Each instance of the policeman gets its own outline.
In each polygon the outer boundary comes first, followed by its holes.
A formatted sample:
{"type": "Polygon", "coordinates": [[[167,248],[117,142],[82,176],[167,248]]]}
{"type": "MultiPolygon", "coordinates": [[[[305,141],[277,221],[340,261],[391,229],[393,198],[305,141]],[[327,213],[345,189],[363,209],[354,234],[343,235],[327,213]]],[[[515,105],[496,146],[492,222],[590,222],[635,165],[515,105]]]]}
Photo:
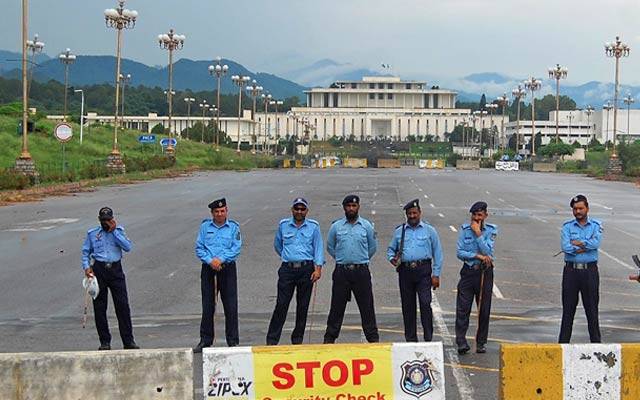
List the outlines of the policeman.
{"type": "Polygon", "coordinates": [[[573,321],[578,301],[578,296],[580,292],[587,319],[589,335],[591,343],[601,343],[598,315],[599,293],[598,253],[603,231],[601,222],[588,216],[589,207],[587,198],[583,195],[577,195],[569,202],[575,218],[567,221],[563,224],[561,232],[561,248],[564,253],[565,266],[563,270],[562,287],[562,302],[563,310],[561,326],[559,337],[559,343],[569,343],[571,338],[573,321]]]}
{"type": "Polygon", "coordinates": [[[327,242],[327,249],[330,255],[335,259],[336,265],[332,278],[332,285],[331,304],[323,343],[334,343],[339,335],[344,316],[346,305],[353,291],[360,313],[363,331],[368,342],[378,342],[379,338],[375,315],[371,276],[369,269],[369,261],[376,251],[377,244],[372,224],[367,220],[359,216],[360,200],[357,195],[350,195],[345,197],[342,204],[346,216],[334,222],[329,230],[327,242]]]}
{"type": "Polygon", "coordinates": [[[291,344],[299,344],[303,342],[309,304],[314,283],[321,278],[321,269],[324,264],[324,249],[322,236],[318,222],[312,219],[307,219],[308,203],[304,198],[295,198],[291,209],[292,217],[281,220],[274,239],[274,249],[283,261],[278,271],[277,298],[276,305],[270,323],[266,339],[267,345],[278,345],[287,314],[288,308],[295,289],[296,291],[296,322],[291,337],[291,344]]]}
{"type": "Polygon", "coordinates": [[[124,349],[140,349],[134,340],[126,284],[126,280],[121,261],[123,251],[128,252],[132,249],[132,243],[126,235],[123,227],[117,223],[113,216],[113,210],[108,207],[103,207],[99,211],[100,226],[88,230],[82,249],[82,267],[87,278],[96,276],[99,287],[99,294],[93,302],[95,321],[100,343],[99,350],[111,350],[111,335],[109,330],[107,317],[108,291],[111,290],[120,334],[124,349]],[[90,265],[93,259],[93,266],[90,265]]]}
{"type": "Polygon", "coordinates": [[[432,340],[433,328],[431,301],[431,288],[439,288],[441,267],[443,262],[443,253],[438,234],[433,226],[421,220],[421,209],[417,198],[403,207],[408,221],[396,228],[393,237],[387,249],[387,257],[391,264],[395,266],[398,273],[405,335],[405,341],[410,342],[417,342],[416,315],[416,294],[420,305],[421,324],[423,328],[424,340],[428,342],[432,340]]]}
{"type": "Polygon", "coordinates": [[[202,261],[201,277],[202,313],[200,332],[200,341],[193,350],[195,354],[200,353],[204,347],[212,346],[214,338],[214,325],[215,299],[219,290],[225,313],[225,333],[227,345],[231,347],[239,345],[238,320],[238,301],[236,260],[240,253],[242,242],[239,224],[233,220],[227,219],[228,210],[226,199],[222,198],[211,202],[208,206],[211,211],[212,219],[205,219],[200,227],[195,244],[195,254],[202,261]]]}
{"type": "Polygon", "coordinates": [[[466,334],[469,324],[469,318],[474,297],[477,303],[479,319],[476,335],[476,353],[486,353],[486,346],[489,324],[493,283],[493,271],[494,245],[498,230],[497,226],[485,222],[488,216],[487,203],[480,201],[473,204],[469,211],[471,215],[470,223],[463,224],[460,230],[457,243],[457,258],[464,263],[460,272],[460,280],[457,287],[456,312],[456,321],[455,325],[458,354],[466,354],[470,349],[466,339],[466,334]]]}

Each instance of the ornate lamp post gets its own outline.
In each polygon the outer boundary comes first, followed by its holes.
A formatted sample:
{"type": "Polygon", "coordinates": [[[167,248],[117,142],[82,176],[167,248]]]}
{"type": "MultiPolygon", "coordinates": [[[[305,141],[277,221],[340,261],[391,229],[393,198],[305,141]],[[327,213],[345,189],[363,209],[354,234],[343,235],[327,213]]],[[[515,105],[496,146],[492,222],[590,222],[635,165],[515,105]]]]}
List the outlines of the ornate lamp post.
{"type": "MultiPolygon", "coordinates": [[[[217,108],[215,105],[211,105],[209,108],[209,112],[211,113],[211,125],[214,126],[215,126],[215,118],[217,114],[217,108]]],[[[217,135],[217,132],[214,131],[214,134],[217,135]]],[[[213,141],[213,138],[212,139],[213,141]]]]}
{"type": "Polygon", "coordinates": [[[64,66],[64,101],[63,116],[63,120],[66,121],[68,100],[68,94],[67,96],[68,88],[68,76],[69,66],[76,61],[76,55],[72,54],[70,49],[68,48],[59,55],[59,60],[64,66]]]}
{"type": "MultiPolygon", "coordinates": [[[[604,43],[606,57],[614,57],[616,61],[615,64],[615,78],[613,110],[614,110],[613,117],[613,149],[611,159],[617,159],[616,147],[617,127],[617,112],[618,104],[619,82],[619,61],[621,57],[628,57],[630,52],[630,47],[620,40],[619,36],[616,36],[615,42],[611,43],[604,43]]],[[[617,161],[610,161],[608,168],[610,172],[617,173],[621,172],[621,164],[617,161]]]]}
{"type": "Polygon", "coordinates": [[[205,120],[205,113],[209,108],[209,103],[208,105],[206,99],[203,99],[202,103],[198,104],[201,109],[202,113],[202,117],[201,136],[201,143],[205,142],[204,141],[205,120]]]}
{"type": "Polygon", "coordinates": [[[271,103],[272,95],[270,94],[262,94],[261,97],[263,101],[264,105],[264,145],[266,148],[268,137],[268,128],[267,124],[268,116],[268,107],[271,103]]]}
{"type": "Polygon", "coordinates": [[[520,114],[520,105],[522,98],[526,97],[526,92],[519,84],[518,87],[513,89],[512,92],[514,99],[517,103],[517,114],[516,137],[516,153],[519,154],[520,136],[519,132],[520,114]]]}
{"type": "MultiPolygon", "coordinates": [[[[606,101],[608,102],[603,105],[603,110],[606,110],[607,114],[606,115],[607,122],[606,120],[606,126],[605,143],[609,142],[608,141],[609,135],[609,111],[614,108],[610,101],[606,101]]],[[[604,146],[606,147],[608,151],[608,145],[604,146]]]]}
{"type": "Polygon", "coordinates": [[[257,84],[256,80],[253,80],[251,84],[248,86],[246,88],[248,94],[252,99],[252,132],[254,143],[254,153],[257,152],[257,147],[258,139],[256,135],[256,125],[255,121],[256,109],[256,103],[257,99],[263,90],[263,87],[257,84]]]}
{"type": "Polygon", "coordinates": [[[492,147],[495,151],[496,146],[495,145],[495,137],[494,128],[493,117],[494,111],[498,109],[498,104],[492,103],[491,103],[484,106],[489,110],[490,118],[490,128],[489,128],[492,147]]]}
{"type": "Polygon", "coordinates": [[[122,30],[134,28],[138,15],[137,11],[124,8],[125,0],[118,0],[118,7],[104,10],[105,22],[107,27],[116,29],[117,34],[116,53],[115,90],[114,134],[112,151],[108,157],[107,168],[113,172],[125,172],[125,166],[122,160],[118,147],[117,134],[118,136],[118,123],[119,91],[120,87],[119,82],[121,64],[122,30]]]}
{"type": "Polygon", "coordinates": [[[238,86],[239,90],[238,112],[237,129],[237,148],[236,152],[240,155],[240,127],[242,112],[242,92],[243,87],[249,83],[251,79],[249,76],[241,75],[232,75],[232,81],[238,86]]]}
{"type": "Polygon", "coordinates": [[[122,85],[122,92],[121,113],[121,118],[122,124],[124,127],[125,105],[125,90],[127,86],[131,81],[132,77],[131,74],[126,73],[128,74],[120,74],[120,81],[122,85]]]}
{"type": "Polygon", "coordinates": [[[590,143],[592,139],[592,135],[591,133],[592,127],[590,122],[590,118],[594,111],[594,109],[591,105],[587,105],[585,112],[587,116],[587,121],[589,129],[588,133],[589,141],[587,145],[587,151],[589,147],[589,143],[590,143]]]}
{"type": "Polygon", "coordinates": [[[168,33],[158,35],[158,41],[160,48],[168,50],[169,58],[169,63],[168,67],[169,77],[168,102],[168,115],[169,137],[169,143],[166,149],[167,155],[170,157],[174,157],[175,151],[171,143],[172,136],[172,117],[173,95],[173,52],[183,48],[186,37],[183,35],[176,34],[173,29],[170,29],[168,33]]]}
{"type": "Polygon", "coordinates": [[[216,65],[210,65],[208,68],[209,73],[217,78],[217,102],[216,127],[216,150],[219,150],[219,143],[220,111],[221,107],[220,98],[221,83],[221,79],[227,72],[229,68],[228,65],[221,65],[222,58],[219,55],[216,59],[216,65]]]}
{"type": "MultiPolygon", "coordinates": [[[[277,152],[277,143],[279,136],[279,132],[278,111],[278,106],[284,104],[284,102],[280,100],[271,100],[269,105],[274,105],[275,107],[275,118],[274,116],[275,123],[275,127],[276,135],[275,133],[276,143],[276,154],[277,152]]],[[[269,146],[269,144],[267,144],[267,149],[269,146]]]]}
{"type": "Polygon", "coordinates": [[[535,151],[535,91],[540,90],[542,86],[541,81],[533,77],[532,77],[525,81],[524,82],[525,89],[532,91],[531,92],[531,99],[532,99],[531,103],[532,123],[532,133],[531,144],[532,152],[531,156],[532,158],[536,156],[535,151]]]}
{"type": "Polygon", "coordinates": [[[502,115],[503,117],[501,123],[501,131],[500,146],[502,151],[504,151],[505,147],[505,140],[506,142],[504,122],[506,114],[506,108],[509,104],[509,98],[508,98],[506,93],[505,93],[501,96],[497,97],[497,105],[501,106],[502,111],[502,115]]]}
{"type": "Polygon", "coordinates": [[[627,105],[627,138],[629,138],[630,132],[630,107],[635,101],[635,99],[631,96],[630,92],[627,96],[628,97],[623,98],[624,103],[627,105]]]}
{"type": "MultiPolygon", "coordinates": [[[[28,27],[28,0],[22,0],[22,58],[21,62],[22,66],[22,87],[23,91],[22,96],[22,148],[20,156],[15,160],[15,169],[26,175],[37,176],[34,162],[28,150],[28,92],[27,69],[27,51],[31,49],[29,45],[27,37],[28,27]]],[[[37,37],[33,40],[37,43],[37,37]]]]}
{"type": "Polygon", "coordinates": [[[40,41],[38,34],[35,34],[33,40],[27,40],[26,43],[27,51],[31,53],[31,61],[28,60],[29,65],[28,69],[29,75],[27,82],[27,93],[30,93],[31,82],[33,81],[33,73],[35,64],[35,55],[42,52],[45,45],[45,43],[40,41]]]}
{"type": "Polygon", "coordinates": [[[191,108],[191,104],[195,102],[197,100],[194,98],[184,98],[185,103],[186,101],[187,107],[187,121],[186,132],[187,138],[189,138],[190,140],[189,132],[191,121],[190,122],[191,108]]]}
{"type": "Polygon", "coordinates": [[[568,71],[567,68],[562,67],[558,64],[556,64],[556,67],[550,68],[548,69],[549,79],[556,79],[556,112],[555,116],[556,128],[555,127],[556,133],[556,143],[560,142],[559,141],[559,93],[560,83],[559,83],[561,79],[566,79],[568,71]]]}

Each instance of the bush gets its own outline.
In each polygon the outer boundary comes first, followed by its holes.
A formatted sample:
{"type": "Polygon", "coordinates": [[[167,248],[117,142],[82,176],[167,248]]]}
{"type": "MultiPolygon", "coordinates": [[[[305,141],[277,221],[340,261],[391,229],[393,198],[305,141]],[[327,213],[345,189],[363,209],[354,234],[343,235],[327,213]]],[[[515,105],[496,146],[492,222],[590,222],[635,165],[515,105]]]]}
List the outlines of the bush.
{"type": "Polygon", "coordinates": [[[446,161],[446,165],[449,166],[454,166],[455,168],[457,160],[462,158],[461,155],[460,155],[456,153],[451,153],[447,156],[446,161]]]}
{"type": "Polygon", "coordinates": [[[97,163],[91,164],[79,170],[78,175],[81,179],[97,179],[95,178],[105,177],[109,175],[105,162],[100,162],[102,163],[97,163]]]}
{"type": "Polygon", "coordinates": [[[175,159],[162,155],[155,155],[148,158],[133,158],[125,156],[123,160],[125,164],[127,172],[142,172],[151,170],[162,169],[166,169],[171,167],[175,164],[175,159]]]}
{"type": "Polygon", "coordinates": [[[19,190],[27,188],[31,185],[31,181],[30,177],[23,174],[13,169],[0,169],[0,190],[19,190]]]}

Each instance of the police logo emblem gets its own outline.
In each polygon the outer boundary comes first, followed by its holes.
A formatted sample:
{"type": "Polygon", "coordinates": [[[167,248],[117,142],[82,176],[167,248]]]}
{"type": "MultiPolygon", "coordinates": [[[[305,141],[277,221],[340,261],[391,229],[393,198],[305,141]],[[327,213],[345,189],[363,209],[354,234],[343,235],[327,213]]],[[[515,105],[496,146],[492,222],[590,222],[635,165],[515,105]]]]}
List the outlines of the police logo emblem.
{"type": "Polygon", "coordinates": [[[223,205],[222,201],[219,201],[218,203],[218,207],[222,207],[223,205]]]}
{"type": "Polygon", "coordinates": [[[426,360],[414,360],[403,363],[401,367],[402,373],[400,385],[403,392],[415,397],[418,399],[422,396],[430,392],[434,389],[434,379],[432,369],[430,363],[426,360]]]}

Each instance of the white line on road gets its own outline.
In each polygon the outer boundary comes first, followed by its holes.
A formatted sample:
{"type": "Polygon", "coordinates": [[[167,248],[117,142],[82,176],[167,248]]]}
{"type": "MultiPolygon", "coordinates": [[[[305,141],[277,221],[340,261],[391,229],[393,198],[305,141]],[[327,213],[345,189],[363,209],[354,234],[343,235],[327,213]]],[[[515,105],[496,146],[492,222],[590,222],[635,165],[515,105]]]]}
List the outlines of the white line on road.
{"type": "Polygon", "coordinates": [[[438,213],[438,216],[442,218],[445,218],[444,214],[440,213],[438,213]]]}
{"type": "Polygon", "coordinates": [[[450,225],[449,227],[453,232],[457,232],[457,230],[454,226],[450,225]]]}
{"type": "Polygon", "coordinates": [[[376,210],[371,210],[371,214],[374,215],[376,214],[376,210]]]}
{"type": "Polygon", "coordinates": [[[428,199],[429,198],[428,195],[424,194],[424,198],[428,199]]]}
{"type": "Polygon", "coordinates": [[[636,239],[640,240],[640,236],[636,235],[621,229],[614,226],[612,226],[610,227],[620,232],[636,239]]]}
{"type": "Polygon", "coordinates": [[[506,201],[504,199],[500,198],[498,198],[499,201],[504,203],[506,201]]]}
{"type": "Polygon", "coordinates": [[[492,290],[495,297],[499,299],[504,299],[504,297],[502,293],[496,284],[494,282],[493,289],[494,290],[492,290]]]}
{"type": "Polygon", "coordinates": [[[544,219],[534,215],[533,215],[530,217],[536,220],[544,223],[548,223],[548,221],[544,219]]]}
{"type": "Polygon", "coordinates": [[[294,191],[294,189],[293,189],[289,191],[289,193],[293,193],[294,191]]]}
{"type": "Polygon", "coordinates": [[[243,226],[250,222],[252,219],[253,218],[249,218],[240,224],[242,225],[240,226],[243,226]]]}
{"type": "Polygon", "coordinates": [[[457,353],[456,345],[454,344],[449,331],[444,320],[442,310],[436,295],[434,293],[432,301],[433,318],[437,329],[441,335],[444,347],[444,351],[447,357],[454,368],[451,371],[457,383],[457,387],[459,394],[459,399],[464,400],[474,400],[474,392],[469,378],[461,368],[455,368],[455,367],[459,366],[459,359],[457,353]]]}
{"type": "Polygon", "coordinates": [[[422,188],[418,188],[418,189],[421,193],[423,190],[422,188]]]}
{"type": "Polygon", "coordinates": [[[612,210],[613,208],[607,206],[599,203],[590,203],[592,204],[603,208],[607,210],[612,210]]]}
{"type": "Polygon", "coordinates": [[[376,205],[377,201],[376,203],[375,199],[372,203],[372,205],[376,205]]]}
{"type": "Polygon", "coordinates": [[[489,191],[485,191],[486,194],[489,195],[490,195],[490,192],[489,191]]]}
{"type": "Polygon", "coordinates": [[[435,208],[435,205],[432,203],[430,203],[430,207],[435,208]]]}
{"type": "Polygon", "coordinates": [[[377,193],[374,193],[373,196],[376,197],[377,197],[377,193]]]}
{"type": "Polygon", "coordinates": [[[636,270],[636,268],[635,268],[621,260],[607,252],[601,249],[598,251],[611,259],[617,263],[631,270],[636,270]]]}

